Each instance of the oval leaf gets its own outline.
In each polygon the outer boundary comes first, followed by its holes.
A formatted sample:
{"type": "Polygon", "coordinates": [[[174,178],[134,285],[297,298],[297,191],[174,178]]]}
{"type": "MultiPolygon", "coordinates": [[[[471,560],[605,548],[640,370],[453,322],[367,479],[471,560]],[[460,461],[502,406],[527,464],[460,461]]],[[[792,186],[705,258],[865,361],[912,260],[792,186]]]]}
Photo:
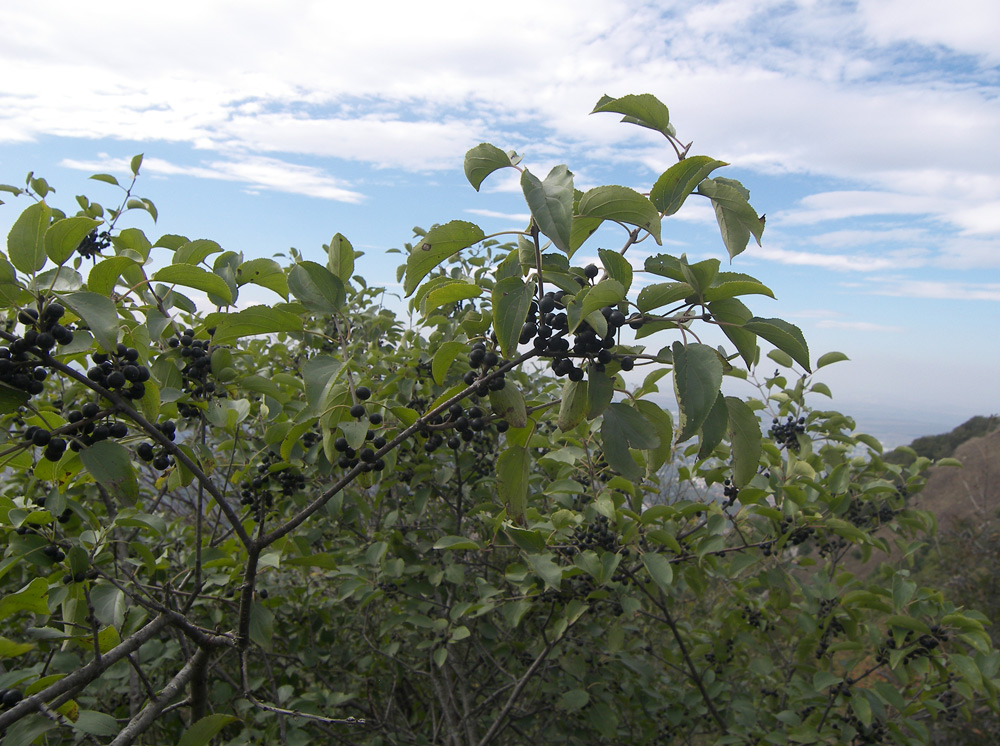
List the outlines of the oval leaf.
{"type": "Polygon", "coordinates": [[[609,185],[597,187],[586,192],[579,202],[578,212],[580,216],[621,222],[636,226],[650,233],[659,245],[660,241],[660,217],[658,211],[648,199],[632,189],[622,186],[609,185]]]}
{"type": "Polygon", "coordinates": [[[574,196],[573,175],[565,165],[558,165],[552,169],[544,181],[541,181],[526,169],[522,173],[520,183],[534,222],[542,234],[549,238],[557,248],[567,254],[571,254],[571,230],[574,196]]]}
{"type": "Polygon", "coordinates": [[[216,296],[228,303],[232,303],[233,297],[229,286],[223,278],[200,267],[190,264],[171,264],[157,271],[151,279],[160,282],[194,288],[216,296]]]}
{"type": "Polygon", "coordinates": [[[729,164],[701,155],[687,157],[672,166],[659,177],[650,192],[650,200],[657,210],[665,216],[673,215],[680,209],[687,197],[713,170],[729,164]]]}
{"type": "Polygon", "coordinates": [[[346,291],[342,282],[325,267],[315,262],[304,261],[297,264],[291,271],[288,278],[288,287],[293,296],[303,304],[308,310],[319,313],[328,314],[338,311],[346,301],[346,291]]]}
{"type": "Polygon", "coordinates": [[[472,186],[478,191],[481,184],[488,175],[499,169],[512,165],[510,156],[502,150],[488,143],[482,143],[467,151],[464,161],[464,168],[466,176],[472,186]]]}

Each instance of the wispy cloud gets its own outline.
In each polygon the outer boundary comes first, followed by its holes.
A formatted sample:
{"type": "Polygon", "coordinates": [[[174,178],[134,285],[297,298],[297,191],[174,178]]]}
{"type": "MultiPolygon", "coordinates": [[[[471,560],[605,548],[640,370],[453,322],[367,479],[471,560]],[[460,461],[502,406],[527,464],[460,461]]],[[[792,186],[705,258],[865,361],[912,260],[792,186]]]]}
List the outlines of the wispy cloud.
{"type": "Polygon", "coordinates": [[[831,320],[822,320],[815,325],[820,328],[839,329],[860,332],[899,333],[905,331],[902,327],[878,324],[873,322],[861,321],[831,320]]]}
{"type": "MultiPolygon", "coordinates": [[[[238,160],[212,161],[202,166],[183,166],[158,158],[143,159],[142,171],[152,175],[177,175],[240,182],[249,188],[283,192],[349,203],[360,203],[364,198],[364,194],[348,189],[343,181],[330,177],[318,168],[293,164],[276,159],[252,155],[238,160]]],[[[63,159],[60,165],[77,170],[92,171],[129,172],[129,163],[127,159],[113,158],[103,154],[96,160],[63,159]]]]}
{"type": "Polygon", "coordinates": [[[529,213],[505,213],[497,211],[485,209],[470,209],[465,209],[465,212],[489,218],[500,219],[505,220],[510,222],[527,223],[531,217],[529,213]]]}
{"type": "Polygon", "coordinates": [[[873,294],[914,298],[970,301],[968,300],[1000,301],[1000,283],[980,283],[926,280],[899,278],[872,278],[872,284],[869,290],[873,294]]]}
{"type": "Polygon", "coordinates": [[[844,272],[870,272],[923,266],[927,263],[926,252],[919,250],[897,250],[884,252],[879,256],[863,254],[821,253],[780,248],[766,243],[761,247],[754,247],[753,252],[754,257],[789,265],[809,266],[844,272]]]}

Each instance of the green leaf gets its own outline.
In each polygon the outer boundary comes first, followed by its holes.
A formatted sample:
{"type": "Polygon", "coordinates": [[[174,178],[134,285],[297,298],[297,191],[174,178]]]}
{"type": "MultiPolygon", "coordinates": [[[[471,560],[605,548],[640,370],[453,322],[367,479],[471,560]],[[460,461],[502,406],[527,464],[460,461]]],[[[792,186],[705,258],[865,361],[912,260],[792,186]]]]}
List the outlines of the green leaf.
{"type": "Polygon", "coordinates": [[[45,246],[45,234],[48,228],[52,210],[43,202],[38,202],[24,209],[9,231],[7,242],[9,260],[19,271],[26,273],[33,273],[41,269],[47,261],[45,246]]]}
{"type": "Polygon", "coordinates": [[[179,741],[177,746],[206,746],[225,726],[238,721],[236,716],[219,713],[215,713],[204,717],[193,724],[186,730],[179,741]]]}
{"type": "Polygon", "coordinates": [[[435,382],[439,385],[443,384],[448,370],[457,356],[468,350],[468,345],[463,342],[451,341],[443,342],[434,355],[432,361],[432,376],[435,382]]]}
{"type": "Polygon", "coordinates": [[[116,735],[121,731],[121,727],[115,719],[111,716],[101,712],[90,710],[80,710],[76,720],[73,724],[73,728],[78,731],[89,735],[100,736],[112,736],[116,735]]]}
{"type": "Polygon", "coordinates": [[[574,712],[578,711],[587,705],[590,699],[590,696],[586,689],[577,688],[564,692],[558,701],[556,705],[559,709],[569,712],[574,712]]]}
{"type": "Polygon", "coordinates": [[[677,400],[679,405],[681,433],[677,436],[677,442],[682,442],[693,436],[702,425],[716,402],[721,386],[723,372],[721,363],[715,350],[707,345],[696,343],[685,345],[678,341],[673,343],[672,350],[674,365],[674,383],[677,400]]]}
{"type": "Polygon", "coordinates": [[[138,176],[140,167],[142,163],[143,159],[143,154],[136,154],[130,161],[130,169],[133,175],[134,176],[138,176]]]}
{"type": "Polygon", "coordinates": [[[759,246],[764,226],[764,221],[749,204],[746,197],[735,187],[731,185],[730,180],[705,179],[698,187],[698,192],[711,198],[724,243],[731,259],[744,251],[752,234],[759,246]]]}
{"type": "Polygon", "coordinates": [[[504,526],[503,531],[513,543],[525,552],[536,553],[545,551],[547,545],[545,536],[541,531],[524,529],[509,524],[504,526]]]}
{"type": "Polygon", "coordinates": [[[720,264],[719,259],[708,259],[692,265],[687,262],[686,256],[682,256],[680,260],[680,268],[687,283],[692,286],[698,294],[702,294],[713,282],[717,276],[720,264]]]}
{"type": "Polygon", "coordinates": [[[680,260],[673,256],[666,254],[659,254],[645,258],[644,266],[645,271],[661,276],[667,277],[679,282],[685,282],[686,278],[680,266],[680,260]]]}
{"type": "Polygon", "coordinates": [[[628,450],[630,446],[639,449],[653,449],[660,445],[660,441],[650,422],[636,409],[621,403],[613,403],[608,405],[603,417],[601,436],[605,457],[609,465],[624,476],[634,481],[640,481],[643,476],[643,471],[632,457],[628,450]]]}
{"type": "Polygon", "coordinates": [[[421,313],[426,317],[441,306],[451,306],[459,301],[479,297],[482,293],[482,289],[477,285],[464,281],[449,278],[444,282],[440,283],[424,295],[420,302],[421,313]]]}
{"type": "Polygon", "coordinates": [[[644,313],[678,302],[694,295],[694,289],[686,282],[671,282],[669,283],[658,283],[644,287],[640,292],[637,299],[637,307],[644,313]]]}
{"type": "Polygon", "coordinates": [[[574,381],[568,380],[564,382],[557,422],[559,429],[563,432],[571,430],[582,421],[587,412],[588,404],[588,385],[586,381],[574,381]]]}
{"type": "Polygon", "coordinates": [[[250,639],[255,643],[261,646],[264,650],[269,652],[272,647],[272,643],[274,627],[274,615],[269,609],[256,601],[251,604],[249,634],[250,639]]]}
{"type": "Polygon", "coordinates": [[[530,307],[534,288],[533,284],[526,284],[518,277],[508,277],[496,283],[492,292],[494,327],[503,354],[508,357],[516,356],[519,337],[530,307]]]}
{"type": "Polygon", "coordinates": [[[667,136],[675,136],[675,131],[669,120],[669,109],[652,94],[630,94],[619,98],[613,98],[606,95],[599,100],[591,113],[608,112],[623,114],[622,122],[634,124],[657,131],[667,136]]]}
{"type": "Polygon", "coordinates": [[[787,353],[807,371],[811,371],[807,343],[801,331],[798,327],[783,320],[774,318],[768,319],[753,317],[743,325],[744,329],[765,339],[779,349],[787,353]]]}
{"type": "Polygon", "coordinates": [[[96,482],[104,486],[113,498],[118,498],[130,506],[135,504],[138,494],[138,484],[131,461],[130,452],[118,442],[104,439],[80,451],[80,459],[96,482]]]}
{"type": "Polygon", "coordinates": [[[698,458],[703,459],[708,457],[725,436],[728,424],[728,414],[724,397],[720,391],[715,402],[701,427],[701,440],[698,453],[698,458]]]}
{"type": "Polygon", "coordinates": [[[759,459],[762,452],[762,436],[760,422],[753,410],[743,401],[735,397],[726,397],[725,401],[728,412],[729,426],[729,436],[732,448],[733,467],[732,480],[736,487],[741,488],[747,485],[757,472],[759,459]]]}
{"type": "Polygon", "coordinates": [[[407,260],[404,278],[404,296],[409,297],[428,273],[449,257],[460,251],[481,241],[485,236],[481,228],[470,222],[455,220],[432,229],[415,245],[407,260]]]}
{"type": "Polygon", "coordinates": [[[305,261],[298,263],[291,271],[288,278],[288,287],[293,296],[309,310],[320,314],[331,314],[340,310],[346,301],[346,291],[342,282],[325,267],[315,262],[305,261]]]}
{"type": "Polygon", "coordinates": [[[85,237],[100,224],[100,221],[85,217],[71,217],[54,222],[49,228],[44,237],[46,254],[55,263],[61,265],[71,257],[85,237]]]}
{"type": "Polygon", "coordinates": [[[116,186],[120,186],[117,178],[110,174],[102,173],[94,174],[87,178],[98,181],[116,186]]]}
{"type": "Polygon", "coordinates": [[[219,313],[211,314],[205,319],[206,326],[216,326],[216,332],[213,338],[214,344],[229,344],[239,339],[256,335],[290,331],[301,331],[303,327],[302,319],[297,315],[272,307],[259,305],[248,308],[237,313],[219,313]]]}
{"type": "Polygon", "coordinates": [[[271,290],[287,301],[289,292],[287,278],[281,266],[274,259],[264,258],[258,258],[243,262],[236,269],[236,283],[238,287],[251,283],[271,290]]]}
{"type": "Polygon", "coordinates": [[[622,285],[626,294],[627,294],[631,286],[633,278],[633,270],[631,265],[625,257],[615,251],[604,249],[598,249],[598,254],[603,265],[609,277],[622,285]]]}
{"type": "Polygon", "coordinates": [[[714,318],[723,323],[721,327],[722,331],[733,344],[749,369],[754,366],[757,355],[757,340],[756,335],[741,326],[752,317],[752,312],[741,302],[733,297],[708,303],[708,308],[714,318]]]}
{"type": "Polygon", "coordinates": [[[530,463],[530,455],[526,447],[510,446],[501,453],[496,461],[497,483],[498,494],[507,508],[508,515],[520,520],[524,515],[526,508],[530,463]]]}
{"type": "Polygon", "coordinates": [[[88,291],[80,291],[60,296],[60,300],[82,319],[90,329],[94,337],[105,351],[113,350],[117,344],[119,327],[119,318],[115,303],[107,297],[88,291]]]}
{"type": "Polygon", "coordinates": [[[21,643],[17,643],[4,637],[0,637],[0,659],[5,659],[19,656],[35,648],[35,644],[27,642],[21,643]]]}
{"type": "Polygon", "coordinates": [[[87,283],[88,290],[105,297],[110,297],[119,279],[126,270],[140,266],[138,262],[129,257],[121,256],[116,256],[104,259],[94,265],[88,276],[87,283]]]}
{"type": "Polygon", "coordinates": [[[659,177],[650,192],[650,200],[657,210],[666,216],[675,214],[681,207],[690,193],[714,170],[730,164],[704,156],[698,155],[687,157],[672,166],[659,177]]]}
{"type": "Polygon", "coordinates": [[[582,217],[576,214],[572,220],[570,239],[570,250],[567,255],[571,257],[582,244],[592,235],[593,235],[602,224],[603,220],[599,218],[582,217]]]}
{"type": "Polygon", "coordinates": [[[658,211],[649,200],[634,190],[621,186],[609,185],[594,188],[585,193],[579,202],[578,213],[581,217],[616,221],[636,226],[650,233],[659,245],[660,241],[660,217],[658,211]]]}
{"type": "Polygon", "coordinates": [[[482,143],[467,151],[464,161],[464,168],[465,174],[471,185],[478,191],[485,178],[495,171],[512,165],[510,156],[504,151],[489,143],[482,143]]]}
{"type": "Polygon", "coordinates": [[[6,733],[2,742],[3,746],[31,746],[43,734],[52,729],[58,727],[57,722],[39,714],[30,714],[6,728],[6,733]]]}
{"type": "Polygon", "coordinates": [[[588,398],[587,419],[592,420],[601,415],[610,403],[614,393],[614,384],[612,380],[605,372],[596,370],[593,366],[588,369],[588,385],[586,390],[588,398]]]}
{"type": "Polygon", "coordinates": [[[186,264],[195,265],[199,264],[208,257],[214,254],[223,252],[222,248],[217,242],[206,239],[196,239],[196,240],[184,243],[177,247],[172,258],[172,264],[186,264]]]}
{"type": "Polygon", "coordinates": [[[646,464],[646,476],[651,479],[672,454],[673,424],[671,413],[653,402],[645,399],[635,401],[635,408],[651,423],[656,434],[659,439],[659,445],[651,449],[647,449],[646,464]]]}
{"type": "Polygon", "coordinates": [[[653,580],[665,593],[669,593],[672,584],[673,574],[672,565],[666,558],[659,554],[647,552],[641,555],[642,562],[650,576],[653,580]]]}
{"type": "Polygon", "coordinates": [[[498,391],[490,390],[489,395],[491,407],[494,413],[504,418],[512,427],[519,428],[527,426],[527,412],[524,397],[519,387],[513,381],[508,380],[504,388],[498,391]]]}
{"type": "Polygon", "coordinates": [[[539,554],[532,554],[523,555],[525,560],[531,568],[533,572],[543,580],[547,586],[551,587],[558,590],[560,586],[562,577],[562,567],[553,561],[553,556],[551,553],[539,554]]]}
{"type": "Polygon", "coordinates": [[[0,601],[0,621],[20,611],[26,611],[31,613],[45,615],[49,614],[47,599],[48,583],[44,578],[35,578],[32,582],[19,591],[5,596],[0,601]]]}
{"type": "Polygon", "coordinates": [[[229,286],[223,278],[198,266],[191,264],[172,264],[158,270],[151,279],[158,282],[194,288],[217,296],[230,303],[234,300],[229,286]]]}
{"type": "Polygon", "coordinates": [[[742,295],[756,294],[774,298],[773,292],[769,288],[750,276],[739,273],[721,272],[716,277],[712,286],[705,289],[703,294],[705,301],[712,301],[730,298],[742,295]]]}
{"type": "Polygon", "coordinates": [[[591,314],[607,306],[615,306],[625,298],[625,289],[619,281],[610,278],[606,278],[595,285],[582,288],[566,305],[567,320],[571,334],[591,314]]]}
{"type": "Polygon", "coordinates": [[[437,540],[433,546],[434,550],[481,550],[482,548],[478,543],[466,537],[450,535],[452,536],[445,536],[437,540]]]}
{"type": "Polygon", "coordinates": [[[549,238],[558,249],[569,255],[572,251],[570,242],[574,200],[573,175],[564,164],[553,168],[543,182],[525,169],[522,173],[520,183],[534,222],[542,234],[549,238]]]}
{"type": "Polygon", "coordinates": [[[28,393],[11,387],[4,383],[0,385],[0,414],[7,414],[15,412],[31,398],[28,393]]]}
{"type": "Polygon", "coordinates": [[[822,368],[826,366],[837,362],[849,360],[848,356],[842,352],[832,351],[824,354],[818,359],[816,365],[817,369],[822,368]]]}
{"type": "Polygon", "coordinates": [[[125,596],[121,589],[108,582],[100,582],[90,590],[90,597],[94,607],[94,614],[98,621],[105,625],[114,627],[116,630],[120,630],[124,622],[125,608],[125,596]]]}
{"type": "Polygon", "coordinates": [[[345,286],[349,284],[353,276],[355,263],[355,251],[349,240],[338,232],[332,238],[328,248],[328,267],[333,274],[340,279],[345,286]]]}

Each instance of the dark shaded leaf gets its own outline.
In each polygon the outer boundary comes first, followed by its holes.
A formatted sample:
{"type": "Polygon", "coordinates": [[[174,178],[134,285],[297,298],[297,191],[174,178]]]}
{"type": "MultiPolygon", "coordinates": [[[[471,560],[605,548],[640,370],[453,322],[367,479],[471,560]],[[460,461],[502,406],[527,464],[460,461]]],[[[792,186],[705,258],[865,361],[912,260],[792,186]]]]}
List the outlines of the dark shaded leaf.
{"type": "Polygon", "coordinates": [[[693,436],[702,425],[716,402],[722,382],[722,365],[715,350],[707,345],[695,343],[685,345],[680,342],[674,342],[672,347],[675,391],[679,405],[681,433],[677,436],[677,442],[682,442],[693,436]]]}

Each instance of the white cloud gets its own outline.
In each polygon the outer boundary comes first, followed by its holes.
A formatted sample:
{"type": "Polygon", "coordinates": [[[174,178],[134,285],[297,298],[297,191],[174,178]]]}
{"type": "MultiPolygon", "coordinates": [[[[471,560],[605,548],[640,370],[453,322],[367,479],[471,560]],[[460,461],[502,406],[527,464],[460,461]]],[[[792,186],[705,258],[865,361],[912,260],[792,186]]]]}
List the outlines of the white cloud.
{"type": "Polygon", "coordinates": [[[476,215],[489,218],[501,219],[510,222],[527,223],[531,217],[529,213],[505,213],[497,211],[485,209],[470,209],[465,209],[465,212],[476,215]]]}
{"type": "MultiPolygon", "coordinates": [[[[144,158],[140,172],[152,175],[180,175],[201,178],[241,182],[251,189],[262,189],[289,193],[349,203],[360,203],[364,198],[364,194],[345,188],[344,183],[323,173],[321,169],[284,162],[277,159],[253,156],[237,160],[210,162],[203,166],[181,166],[159,158],[144,158]]],[[[129,163],[127,159],[113,158],[103,155],[98,160],[84,161],[73,159],[64,159],[60,164],[71,169],[98,172],[129,172],[129,163]]]]}
{"type": "Polygon", "coordinates": [[[877,324],[873,322],[861,321],[822,320],[815,325],[820,328],[841,329],[862,332],[899,333],[905,331],[900,327],[887,325],[877,324]]]}
{"type": "Polygon", "coordinates": [[[882,295],[941,300],[953,300],[968,301],[973,300],[1000,301],[1000,283],[981,283],[893,278],[873,279],[874,285],[870,292],[882,295]]]}
{"type": "Polygon", "coordinates": [[[779,248],[770,243],[766,243],[761,247],[754,247],[753,252],[754,257],[790,265],[819,267],[825,269],[837,271],[865,272],[918,267],[927,264],[923,251],[896,250],[883,252],[878,256],[863,254],[843,254],[821,253],[779,248]]]}
{"type": "Polygon", "coordinates": [[[981,56],[992,62],[1000,61],[1000,50],[997,45],[996,32],[1000,25],[1000,6],[991,0],[953,0],[944,6],[937,2],[906,0],[859,0],[858,9],[867,31],[878,43],[913,42],[926,45],[948,47],[956,52],[981,56]]]}

